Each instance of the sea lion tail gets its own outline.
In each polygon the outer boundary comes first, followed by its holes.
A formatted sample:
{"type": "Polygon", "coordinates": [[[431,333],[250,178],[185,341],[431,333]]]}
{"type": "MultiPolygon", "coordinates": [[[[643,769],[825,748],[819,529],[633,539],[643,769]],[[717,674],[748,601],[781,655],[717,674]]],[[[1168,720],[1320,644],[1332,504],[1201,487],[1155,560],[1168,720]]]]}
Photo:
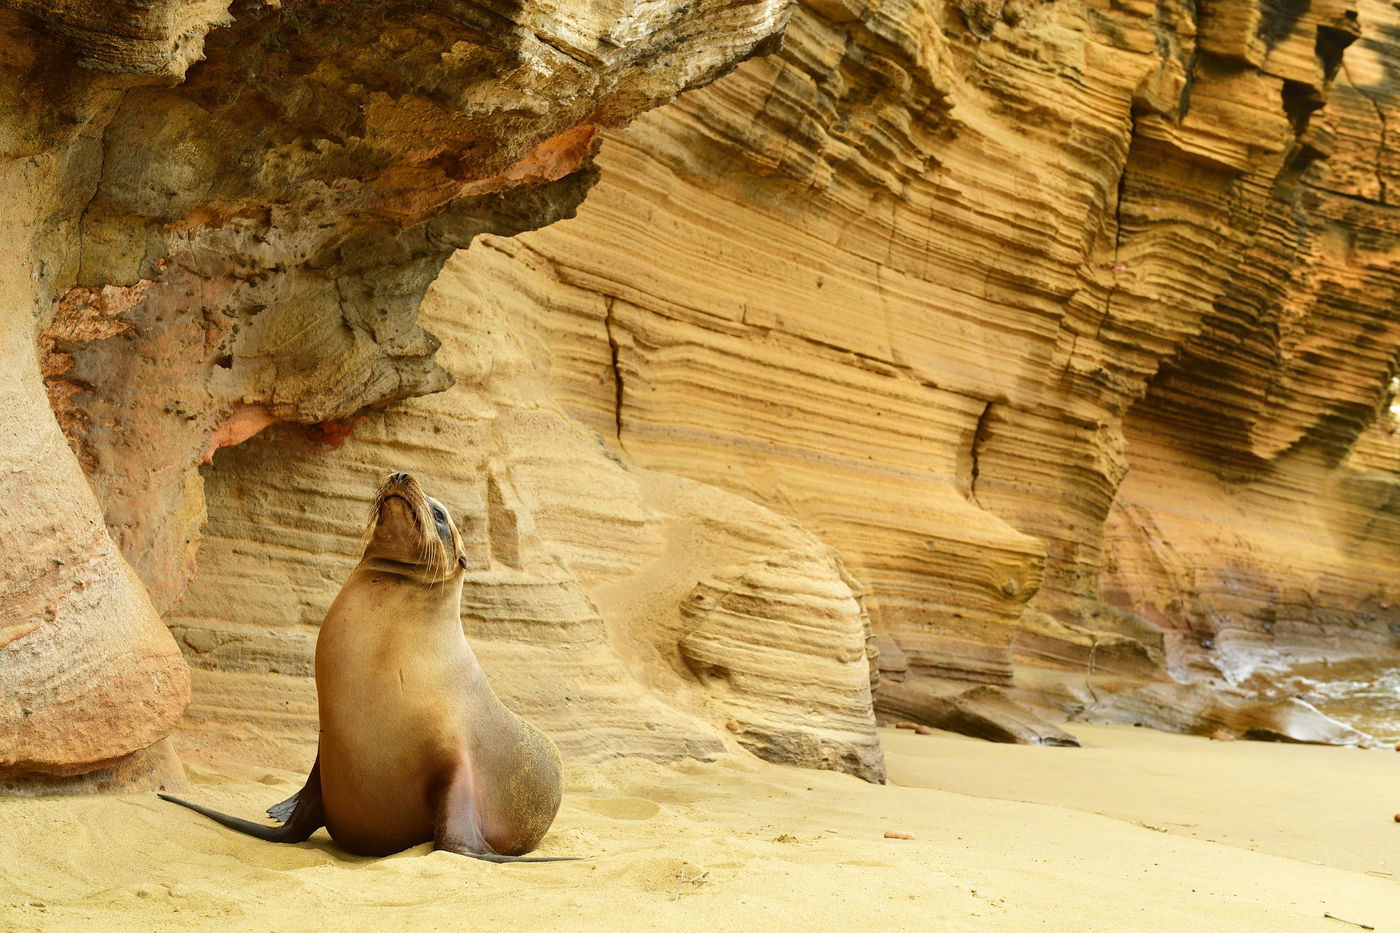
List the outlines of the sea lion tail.
{"type": "Polygon", "coordinates": [[[299,837],[295,829],[289,825],[270,826],[225,814],[195,803],[164,793],[157,793],[160,798],[183,806],[203,815],[227,827],[260,839],[273,842],[299,842],[305,839],[304,835],[299,837]]]}

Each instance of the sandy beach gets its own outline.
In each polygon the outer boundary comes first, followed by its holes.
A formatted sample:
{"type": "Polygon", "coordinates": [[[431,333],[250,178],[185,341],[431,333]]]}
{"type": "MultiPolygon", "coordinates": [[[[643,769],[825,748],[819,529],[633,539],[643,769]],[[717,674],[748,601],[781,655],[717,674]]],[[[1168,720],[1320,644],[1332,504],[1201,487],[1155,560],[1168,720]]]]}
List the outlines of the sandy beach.
{"type": "MultiPolygon", "coordinates": [[[[1393,751],[1212,741],[1125,727],[1072,727],[1084,749],[1006,747],[950,735],[883,730],[891,781],[882,788],[839,774],[774,766],[742,755],[668,765],[628,759],[570,770],[563,809],[538,855],[584,856],[577,862],[498,866],[419,848],[379,860],[346,856],[321,832],[303,846],[273,845],[242,836],[151,796],[0,800],[0,930],[33,930],[437,930],[518,928],[532,930],[1319,930],[1400,929],[1400,753],[1393,751]],[[887,831],[911,834],[913,839],[884,838],[887,831]]],[[[192,796],[228,811],[250,816],[298,788],[302,775],[270,769],[255,781],[191,765],[192,796]]]]}

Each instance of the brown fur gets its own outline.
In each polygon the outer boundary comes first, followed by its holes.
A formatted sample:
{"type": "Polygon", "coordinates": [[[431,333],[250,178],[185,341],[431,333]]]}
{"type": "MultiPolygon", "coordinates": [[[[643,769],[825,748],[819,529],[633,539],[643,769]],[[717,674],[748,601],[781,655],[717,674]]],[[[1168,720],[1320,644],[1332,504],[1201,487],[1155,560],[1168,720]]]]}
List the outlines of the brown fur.
{"type": "Polygon", "coordinates": [[[260,826],[176,800],[228,825],[273,841],[301,841],[322,824],[341,847],[361,855],[385,855],[432,839],[438,848],[495,861],[508,861],[535,848],[551,824],[560,804],[560,758],[551,739],[504,707],[492,692],[460,627],[460,602],[465,562],[460,534],[448,513],[407,474],[398,473],[380,487],[366,533],[362,557],[327,613],[316,646],[316,673],[321,732],[317,762],[289,814],[285,803],[269,811],[288,818],[285,827],[260,826]]]}

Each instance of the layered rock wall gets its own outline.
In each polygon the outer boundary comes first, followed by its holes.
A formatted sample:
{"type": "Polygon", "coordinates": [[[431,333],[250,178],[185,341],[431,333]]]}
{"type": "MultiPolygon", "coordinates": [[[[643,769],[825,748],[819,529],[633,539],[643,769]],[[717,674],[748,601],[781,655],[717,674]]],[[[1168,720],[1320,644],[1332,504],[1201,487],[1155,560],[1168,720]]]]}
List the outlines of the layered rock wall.
{"type": "MultiPolygon", "coordinates": [[[[880,777],[871,691],[969,712],[979,696],[1179,726],[1223,707],[1173,679],[1267,690],[1267,667],[1306,656],[1395,651],[1396,440],[1388,415],[1396,372],[1394,151],[1400,13],[1377,1],[1034,2],[620,4],[571,11],[529,4],[164,3],[97,10],[36,2],[6,6],[0,24],[26,54],[7,63],[5,184],[21,205],[5,216],[5,357],[18,375],[3,397],[11,441],[0,545],[14,551],[1,599],[5,736],[32,737],[14,660],[60,631],[51,657],[74,651],[60,593],[108,580],[170,681],[127,751],[167,728],[183,703],[184,675],[155,620],[162,613],[196,672],[186,750],[207,739],[271,761],[313,740],[310,665],[315,626],[353,558],[364,509],[382,472],[409,468],[453,510],[477,549],[462,616],[499,691],[577,756],[709,754],[734,742],[768,757],[880,777]],[[77,556],[101,568],[65,577],[77,556]]],[[[111,748],[62,753],[85,769],[111,748]]]]}
{"type": "Polygon", "coordinates": [[[0,612],[0,771],[82,772],[108,765],[168,733],[188,699],[188,674],[159,617],[178,603],[193,575],[205,512],[200,462],[280,421],[317,425],[317,436],[337,438],[363,408],[448,389],[452,376],[432,358],[439,341],[416,324],[417,305],[445,258],[483,232],[510,234],[568,216],[596,177],[591,165],[598,134],[772,46],[786,21],[786,4],[607,5],[571,11],[547,5],[223,2],[75,5],[32,0],[0,8],[0,31],[10,49],[3,72],[4,307],[0,309],[5,437],[0,612]]]}
{"type": "MultiPolygon", "coordinates": [[[[1260,665],[1316,654],[1395,651],[1387,578],[1393,574],[1394,441],[1372,429],[1367,464],[1347,456],[1389,403],[1397,353],[1394,209],[1387,202],[1395,11],[1381,4],[1319,4],[1291,13],[1239,3],[1119,6],[1055,3],[987,7],[907,3],[874,11],[807,3],[795,13],[784,50],[607,138],[600,182],[575,220],[488,247],[514,260],[507,270],[480,248],[467,256],[553,344],[554,379],[567,408],[633,461],[730,489],[799,519],[839,550],[861,586],[891,676],[957,683],[1011,684],[1015,665],[1242,683],[1260,665]]],[[[1087,703],[1086,693],[1054,691],[1067,713],[1087,703]]]]}
{"type": "Polygon", "coordinates": [[[390,471],[411,471],[452,512],[471,552],[462,610],[464,628],[496,692],[552,735],[568,758],[582,761],[629,753],[662,759],[716,754],[725,735],[767,757],[846,770],[877,781],[884,776],[870,700],[869,622],[839,556],[799,525],[747,500],[674,476],[629,467],[552,403],[536,362],[495,295],[466,276],[463,254],[447,266],[422,307],[423,322],[444,340],[437,359],[457,380],[451,390],[371,415],[334,449],[287,425],[218,455],[205,471],[210,523],[195,584],[168,621],[194,667],[196,693],[184,742],[235,744],[244,756],[286,762],[289,746],[309,760],[316,733],[312,661],[317,626],[354,562],[377,482],[390,471]],[[275,677],[283,682],[276,690],[246,686],[275,677]]]}

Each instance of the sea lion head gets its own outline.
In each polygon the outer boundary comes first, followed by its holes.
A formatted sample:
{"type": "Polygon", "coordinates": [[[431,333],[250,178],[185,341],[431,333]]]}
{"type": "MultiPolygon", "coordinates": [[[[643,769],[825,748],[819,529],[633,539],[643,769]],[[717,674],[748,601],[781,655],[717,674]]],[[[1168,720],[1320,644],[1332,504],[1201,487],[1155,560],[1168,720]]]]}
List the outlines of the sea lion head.
{"type": "Polygon", "coordinates": [[[399,472],[390,475],[379,488],[370,516],[362,559],[391,564],[427,583],[443,582],[460,573],[467,565],[461,537],[449,512],[441,503],[425,494],[416,479],[407,473],[399,472]]]}

